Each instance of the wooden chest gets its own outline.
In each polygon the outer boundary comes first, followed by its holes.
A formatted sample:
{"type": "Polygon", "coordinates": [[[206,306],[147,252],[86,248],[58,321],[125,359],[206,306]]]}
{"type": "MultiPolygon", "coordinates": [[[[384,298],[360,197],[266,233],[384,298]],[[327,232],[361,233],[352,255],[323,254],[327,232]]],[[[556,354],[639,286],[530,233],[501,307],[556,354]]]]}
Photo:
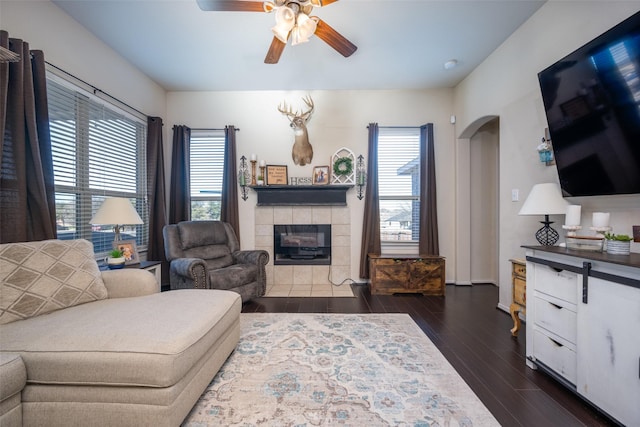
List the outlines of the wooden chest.
{"type": "Polygon", "coordinates": [[[424,295],[445,296],[445,259],[439,256],[421,255],[379,255],[369,254],[371,285],[371,293],[375,295],[390,295],[396,293],[420,293],[424,295]]]}

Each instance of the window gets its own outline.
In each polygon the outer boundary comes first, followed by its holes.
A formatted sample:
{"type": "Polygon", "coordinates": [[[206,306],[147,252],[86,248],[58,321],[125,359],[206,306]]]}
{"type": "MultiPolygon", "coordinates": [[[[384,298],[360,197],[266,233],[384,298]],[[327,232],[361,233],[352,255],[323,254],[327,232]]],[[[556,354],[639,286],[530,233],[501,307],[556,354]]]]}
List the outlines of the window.
{"type": "Polygon", "coordinates": [[[190,141],[190,176],[191,198],[191,220],[220,220],[223,173],[225,151],[225,135],[224,130],[192,130],[190,141]]]}
{"type": "Polygon", "coordinates": [[[420,149],[420,128],[386,128],[380,127],[378,141],[378,174],[380,221],[380,233],[382,242],[393,242],[418,243],[419,237],[420,149]]]}
{"type": "Polygon", "coordinates": [[[93,242],[95,252],[100,255],[110,250],[114,236],[113,226],[93,226],[88,222],[106,197],[127,197],[136,209],[145,224],[126,227],[122,234],[122,239],[135,239],[139,250],[146,250],[148,239],[148,216],[146,200],[146,120],[132,116],[92,94],[49,72],[47,78],[47,89],[54,173],[57,230],[59,239],[86,239],[93,242]]]}

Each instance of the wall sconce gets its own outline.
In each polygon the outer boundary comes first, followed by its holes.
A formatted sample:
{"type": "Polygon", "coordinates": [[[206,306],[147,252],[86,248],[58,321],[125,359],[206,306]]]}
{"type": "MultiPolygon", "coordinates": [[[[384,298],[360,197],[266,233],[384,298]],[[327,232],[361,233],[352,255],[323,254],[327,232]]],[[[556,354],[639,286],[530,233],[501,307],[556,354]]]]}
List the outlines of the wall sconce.
{"type": "Polygon", "coordinates": [[[241,196],[244,201],[246,201],[248,197],[247,182],[251,179],[249,173],[247,162],[247,158],[243,155],[240,160],[240,165],[238,175],[238,181],[240,188],[241,192],[241,196]]]}
{"type": "Polygon", "coordinates": [[[545,135],[542,139],[542,141],[537,147],[538,152],[540,161],[547,166],[555,165],[553,153],[553,149],[547,127],[545,130],[545,135]]]}
{"type": "Polygon", "coordinates": [[[362,200],[364,192],[364,187],[366,183],[366,173],[364,163],[364,157],[360,154],[357,159],[356,174],[357,196],[359,200],[362,200]]]}

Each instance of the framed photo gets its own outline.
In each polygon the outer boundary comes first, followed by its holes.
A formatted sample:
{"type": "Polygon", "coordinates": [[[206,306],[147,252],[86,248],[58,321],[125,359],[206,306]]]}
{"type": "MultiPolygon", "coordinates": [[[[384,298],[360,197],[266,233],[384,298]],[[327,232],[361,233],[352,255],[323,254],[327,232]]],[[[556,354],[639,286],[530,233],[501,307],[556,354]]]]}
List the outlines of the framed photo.
{"type": "Polygon", "coordinates": [[[313,168],[313,172],[312,181],[313,185],[325,185],[329,183],[330,179],[329,166],[317,166],[313,168]]]}
{"type": "Polygon", "coordinates": [[[123,255],[125,258],[125,265],[136,264],[140,262],[135,240],[123,240],[116,242],[115,240],[112,245],[114,249],[119,249],[123,251],[123,255]]]}
{"type": "Polygon", "coordinates": [[[266,185],[286,185],[288,182],[288,171],[286,165],[266,165],[266,185]]]}

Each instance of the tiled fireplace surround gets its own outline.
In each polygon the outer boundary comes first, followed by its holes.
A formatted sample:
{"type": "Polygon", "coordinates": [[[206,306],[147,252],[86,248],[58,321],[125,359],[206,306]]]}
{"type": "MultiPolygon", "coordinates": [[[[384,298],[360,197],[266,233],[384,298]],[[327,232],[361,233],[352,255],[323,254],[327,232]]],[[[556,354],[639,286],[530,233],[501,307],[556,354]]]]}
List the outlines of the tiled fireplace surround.
{"type": "Polygon", "coordinates": [[[340,283],[350,277],[351,267],[351,235],[350,212],[348,206],[255,206],[255,248],[268,251],[271,259],[266,267],[267,279],[267,294],[271,296],[353,296],[348,283],[342,286],[332,286],[329,280],[330,273],[332,283],[340,283]],[[273,265],[273,224],[332,224],[332,242],[331,265],[273,265]]]}

